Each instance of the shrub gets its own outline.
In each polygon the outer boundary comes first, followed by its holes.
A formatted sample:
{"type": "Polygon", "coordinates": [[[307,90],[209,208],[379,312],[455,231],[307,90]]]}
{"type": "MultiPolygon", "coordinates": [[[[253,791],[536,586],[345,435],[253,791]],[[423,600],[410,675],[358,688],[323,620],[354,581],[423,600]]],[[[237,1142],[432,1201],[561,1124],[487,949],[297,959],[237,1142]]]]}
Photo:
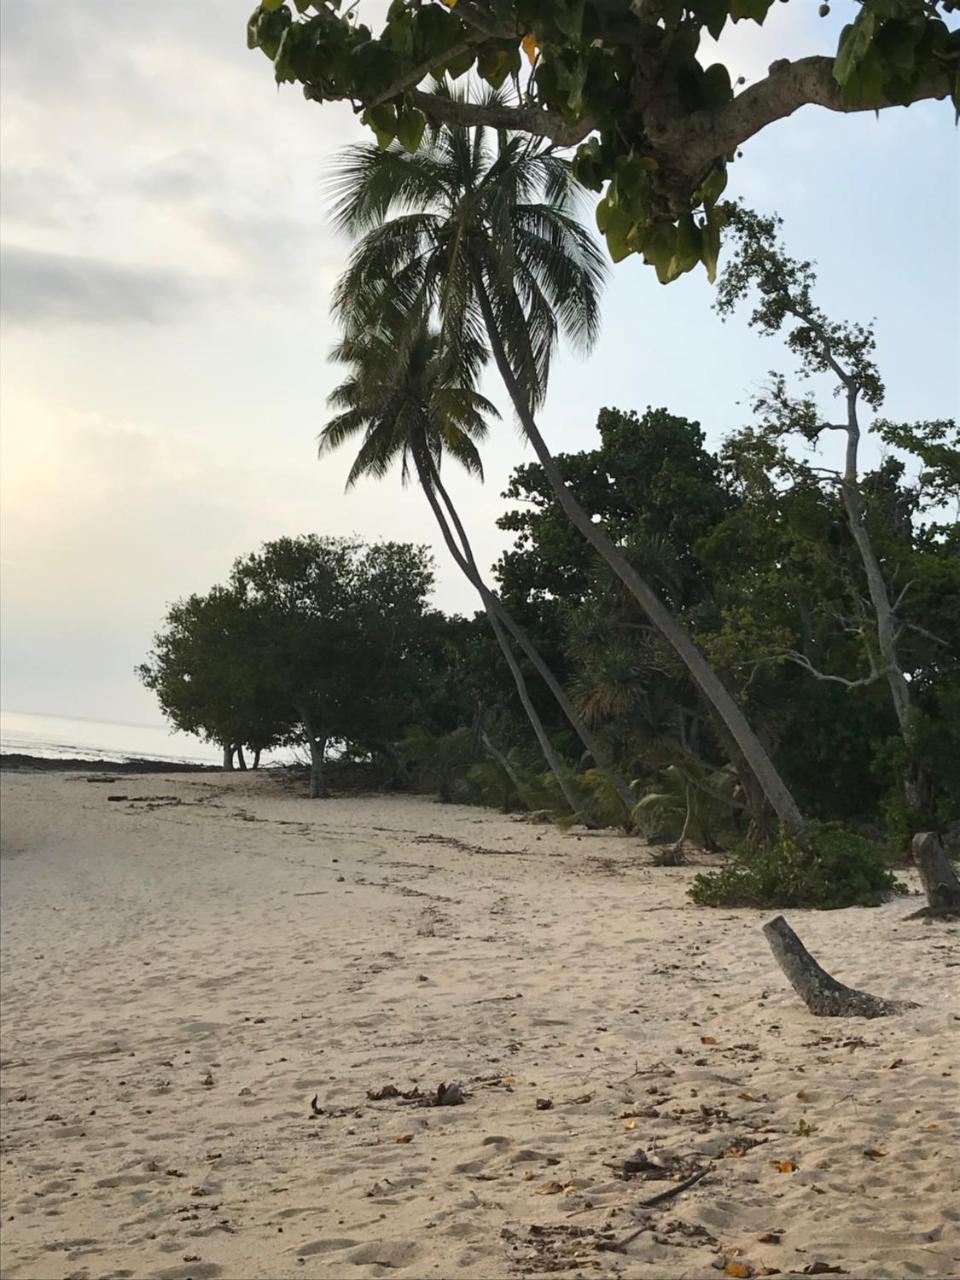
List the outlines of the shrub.
{"type": "Polygon", "coordinates": [[[805,832],[802,845],[783,831],[773,845],[760,851],[739,851],[732,862],[716,872],[697,875],[688,892],[694,903],[705,906],[842,908],[852,906],[875,906],[905,887],[897,882],[885,861],[883,847],[837,823],[810,823],[805,832]]]}

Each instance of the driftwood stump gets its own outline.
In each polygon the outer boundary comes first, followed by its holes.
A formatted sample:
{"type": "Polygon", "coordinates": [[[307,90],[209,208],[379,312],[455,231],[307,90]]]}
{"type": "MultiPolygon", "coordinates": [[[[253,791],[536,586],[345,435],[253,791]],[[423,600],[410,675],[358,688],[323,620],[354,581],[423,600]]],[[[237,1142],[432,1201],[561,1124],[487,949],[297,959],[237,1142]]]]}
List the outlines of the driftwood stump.
{"type": "Polygon", "coordinates": [[[886,1000],[841,984],[828,974],[810,954],[782,916],[778,916],[763,927],[763,931],[779,965],[796,991],[812,1013],[817,1016],[838,1017],[856,1016],[870,1018],[894,1015],[919,1006],[912,1002],[886,1000]]]}
{"type": "Polygon", "coordinates": [[[929,906],[913,914],[912,918],[921,917],[960,918],[960,883],[938,834],[933,832],[915,834],[912,843],[912,855],[919,872],[929,906]]]}

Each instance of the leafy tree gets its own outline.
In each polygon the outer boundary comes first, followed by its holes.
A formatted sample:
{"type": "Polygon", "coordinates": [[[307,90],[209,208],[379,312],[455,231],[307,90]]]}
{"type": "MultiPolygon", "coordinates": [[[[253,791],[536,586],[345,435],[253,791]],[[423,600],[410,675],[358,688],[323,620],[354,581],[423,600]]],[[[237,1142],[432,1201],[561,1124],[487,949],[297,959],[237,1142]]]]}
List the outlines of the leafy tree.
{"type": "MultiPolygon", "coordinates": [[[[545,393],[549,365],[561,330],[586,346],[596,337],[602,265],[592,240],[577,219],[570,166],[541,144],[499,132],[494,149],[479,127],[472,132],[456,124],[432,132],[427,147],[411,156],[397,145],[351,149],[335,180],[335,217],[340,226],[361,238],[337,290],[336,305],[350,334],[363,331],[386,305],[418,320],[425,310],[438,309],[445,342],[454,344],[465,334],[483,331],[519,421],[566,516],[621,581],[679,657],[709,704],[714,708],[780,820],[796,835],[803,831],[803,817],[775,765],[740,708],[683,627],[622,551],[574,498],[536,425],[533,410],[545,393]]],[[[441,86],[438,98],[452,96],[441,86]]]]}
{"type": "Polygon", "coordinates": [[[136,669],[143,684],[157,695],[162,711],[177,729],[223,745],[225,765],[232,767],[232,754],[247,745],[253,752],[255,766],[262,751],[279,745],[289,731],[289,721],[279,703],[270,669],[260,660],[265,638],[263,616],[232,588],[215,587],[205,596],[193,595],[171,606],[163,630],[156,634],[150,658],[136,669]]]}
{"type": "Polygon", "coordinates": [[[731,161],[755,134],[809,104],[837,112],[873,111],[927,99],[951,99],[960,111],[960,33],[945,24],[955,0],[843,0],[850,16],[836,47],[816,56],[773,59],[768,74],[740,91],[723,62],[703,67],[697,54],[704,32],[718,39],[732,22],[764,23],[774,0],[514,0],[393,0],[378,36],[359,20],[358,7],[335,0],[264,0],[247,23],[248,47],[261,49],[273,64],[277,82],[301,83],[306,98],[316,102],[350,100],[383,146],[395,139],[411,153],[423,145],[429,126],[489,126],[576,149],[577,179],[603,194],[596,218],[615,260],[636,252],[653,265],[663,283],[703,262],[712,277],[718,258],[722,219],[717,207],[731,161]],[[422,88],[426,76],[461,76],[470,70],[496,90],[510,80],[515,93],[481,98],[437,96],[422,88]]]}
{"type": "Polygon", "coordinates": [[[266,640],[259,656],[276,681],[278,706],[293,720],[295,735],[309,747],[311,758],[311,796],[324,794],[324,766],[328,744],[337,740],[373,748],[399,732],[416,704],[420,661],[419,644],[432,574],[426,549],[408,544],[382,543],[366,548],[349,540],[311,536],[279,538],[237,562],[232,573],[233,588],[263,615],[266,640]]]}
{"type": "MultiPolygon", "coordinates": [[[[884,388],[874,358],[875,340],[872,327],[831,321],[812,299],[816,278],[811,263],[792,260],[777,241],[779,219],[764,218],[739,207],[731,207],[728,218],[734,233],[735,251],[718,287],[717,308],[724,316],[748,296],[753,300],[751,323],[770,335],[787,327],[787,346],[799,359],[801,376],[830,375],[845,406],[841,423],[825,420],[814,395],[792,396],[782,375],[774,375],[770,387],[756,399],[755,407],[763,418],[763,435],[773,445],[794,433],[814,445],[824,432],[839,432],[845,437],[843,469],[814,468],[836,485],[861,565],[866,593],[853,598],[864,618],[859,630],[868,671],[854,679],[818,668],[806,653],[788,648],[783,655],[817,678],[854,688],[885,680],[908,758],[904,779],[907,806],[918,822],[929,819],[920,762],[914,750],[915,708],[901,641],[907,624],[900,607],[909,587],[899,590],[893,580],[895,561],[884,561],[881,537],[875,537],[868,490],[860,471],[859,454],[862,435],[860,401],[875,409],[883,402],[884,388]]],[[[951,423],[924,424],[921,441],[929,459],[924,481],[940,497],[960,470],[960,452],[949,447],[951,423]]],[[[909,443],[910,432],[887,423],[886,439],[909,443]]],[[[776,465],[783,471],[791,468],[790,454],[775,452],[776,465]]]]}

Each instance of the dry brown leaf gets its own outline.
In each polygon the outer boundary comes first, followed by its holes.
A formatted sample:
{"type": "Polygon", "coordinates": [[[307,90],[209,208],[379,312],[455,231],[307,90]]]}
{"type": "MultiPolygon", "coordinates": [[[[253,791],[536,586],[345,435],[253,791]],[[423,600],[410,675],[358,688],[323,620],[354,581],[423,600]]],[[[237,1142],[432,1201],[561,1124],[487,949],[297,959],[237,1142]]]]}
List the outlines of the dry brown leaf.
{"type": "Polygon", "coordinates": [[[394,1141],[399,1144],[409,1144],[415,1138],[413,1133],[397,1136],[394,1141]]]}
{"type": "Polygon", "coordinates": [[[705,1045],[715,1045],[718,1043],[716,1038],[711,1036],[700,1036],[700,1042],[705,1045]]]}
{"type": "Polygon", "coordinates": [[[541,1195],[551,1195],[562,1194],[567,1188],[558,1182],[553,1181],[540,1188],[537,1189],[536,1194],[541,1195]]]}
{"type": "Polygon", "coordinates": [[[871,1159],[876,1160],[884,1158],[889,1153],[875,1148],[868,1148],[863,1151],[863,1155],[871,1159]]]}
{"type": "Polygon", "coordinates": [[[724,1268],[724,1274],[728,1276],[741,1278],[741,1280],[747,1280],[752,1274],[751,1268],[747,1264],[739,1262],[733,1261],[727,1263],[724,1268]]]}
{"type": "Polygon", "coordinates": [[[769,1161],[770,1165],[780,1173],[791,1173],[795,1171],[797,1167],[792,1161],[769,1161]]]}
{"type": "Polygon", "coordinates": [[[624,1129],[630,1131],[636,1128],[636,1119],[630,1119],[624,1122],[624,1129]]]}
{"type": "Polygon", "coordinates": [[[940,1128],[940,1122],[932,1122],[925,1127],[929,1130],[935,1130],[940,1128]]]}
{"type": "Polygon", "coordinates": [[[740,1099],[747,1101],[757,1101],[757,1098],[751,1092],[747,1091],[743,1091],[738,1094],[740,1099]]]}
{"type": "Polygon", "coordinates": [[[517,1081],[515,1076],[510,1075],[502,1078],[500,1083],[505,1086],[511,1086],[515,1085],[517,1081]]]}
{"type": "Polygon", "coordinates": [[[808,1095],[806,1091],[801,1089],[797,1092],[796,1096],[798,1100],[806,1102],[810,1100],[808,1095]]]}
{"type": "Polygon", "coordinates": [[[768,1231],[758,1237],[758,1243],[777,1244],[781,1243],[782,1236],[781,1233],[773,1231],[768,1231]]]}

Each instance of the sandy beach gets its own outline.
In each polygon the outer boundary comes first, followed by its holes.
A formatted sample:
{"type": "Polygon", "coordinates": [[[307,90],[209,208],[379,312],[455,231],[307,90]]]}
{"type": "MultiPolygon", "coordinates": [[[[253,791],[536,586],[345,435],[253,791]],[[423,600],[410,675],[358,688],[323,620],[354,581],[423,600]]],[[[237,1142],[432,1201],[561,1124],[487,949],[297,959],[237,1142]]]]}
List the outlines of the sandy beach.
{"type": "Polygon", "coordinates": [[[776,967],[759,928],[770,913],[695,909],[683,894],[696,868],[656,869],[642,843],[619,836],[557,829],[421,798],[379,796],[307,802],[275,775],[120,776],[3,774],[3,1235],[2,1276],[11,1280],[206,1280],[210,1278],[611,1276],[661,1278],[837,1273],[870,1279],[959,1275],[960,954],[957,925],[907,920],[918,899],[901,899],[881,909],[787,915],[815,956],[840,980],[922,1006],[903,1016],[869,1022],[812,1018],[776,967]],[[429,1096],[453,1080],[463,1084],[463,1106],[419,1106],[417,1097],[368,1097],[388,1085],[429,1096]],[[698,1183],[650,1208],[641,1204],[705,1168],[698,1183]],[[623,1162],[641,1149],[649,1166],[624,1179],[623,1162]],[[637,1234],[619,1253],[601,1248],[637,1234]]]}

